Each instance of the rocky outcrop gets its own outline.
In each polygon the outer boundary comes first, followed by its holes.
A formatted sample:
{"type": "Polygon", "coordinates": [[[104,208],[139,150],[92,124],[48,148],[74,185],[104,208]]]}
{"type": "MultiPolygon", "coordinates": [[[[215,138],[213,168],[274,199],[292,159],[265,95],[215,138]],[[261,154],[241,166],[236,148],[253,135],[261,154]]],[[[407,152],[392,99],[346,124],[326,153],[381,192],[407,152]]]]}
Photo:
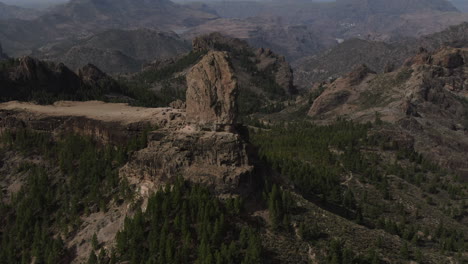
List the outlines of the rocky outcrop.
{"type": "Polygon", "coordinates": [[[227,52],[211,51],[197,64],[191,69],[187,75],[187,85],[188,85],[186,97],[187,121],[199,128],[204,129],[210,129],[215,131],[224,130],[231,130],[236,123],[237,113],[237,99],[238,93],[237,80],[230,64],[227,52]]]}
{"type": "Polygon", "coordinates": [[[182,131],[169,133],[162,131],[152,133],[149,137],[149,146],[133,155],[131,161],[121,170],[121,174],[145,185],[140,191],[143,196],[152,191],[155,187],[172,182],[180,176],[189,181],[203,184],[210,187],[218,193],[234,193],[238,191],[241,184],[249,181],[253,168],[249,163],[247,152],[247,146],[238,134],[223,132],[212,132],[206,131],[192,132],[182,131]]]}
{"type": "MultiPolygon", "coordinates": [[[[276,54],[270,49],[261,48],[256,50],[250,46],[248,43],[242,40],[225,36],[216,32],[210,34],[199,36],[193,40],[193,50],[198,52],[219,51],[226,51],[235,59],[241,54],[245,60],[247,56],[249,60],[255,63],[256,68],[265,76],[271,76],[271,79],[275,82],[288,94],[293,94],[297,92],[293,82],[294,78],[293,71],[289,63],[287,62],[285,57],[276,54]]],[[[246,69],[236,69],[236,71],[241,71],[246,69]]],[[[252,72],[248,72],[248,74],[252,74],[252,72]]]]}
{"type": "Polygon", "coordinates": [[[262,71],[267,71],[272,73],[277,84],[288,94],[293,94],[297,92],[297,91],[294,85],[294,78],[293,71],[290,65],[286,60],[285,56],[279,56],[273,53],[270,49],[259,48],[255,54],[257,63],[257,68],[262,71]]]}
{"type": "Polygon", "coordinates": [[[370,69],[369,68],[367,65],[364,64],[359,66],[356,69],[348,75],[349,81],[351,85],[357,85],[363,81],[369,74],[375,74],[375,72],[370,69]]]}

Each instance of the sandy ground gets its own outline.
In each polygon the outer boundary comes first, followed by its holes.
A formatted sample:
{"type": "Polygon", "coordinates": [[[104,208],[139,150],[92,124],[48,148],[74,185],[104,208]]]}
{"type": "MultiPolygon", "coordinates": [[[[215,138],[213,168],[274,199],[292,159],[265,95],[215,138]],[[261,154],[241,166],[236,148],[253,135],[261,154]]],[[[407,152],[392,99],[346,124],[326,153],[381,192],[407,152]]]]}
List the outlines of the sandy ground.
{"type": "Polygon", "coordinates": [[[107,103],[99,101],[73,102],[75,101],[61,101],[51,105],[40,105],[29,103],[14,101],[3,103],[0,104],[0,110],[15,110],[28,112],[39,115],[50,116],[83,116],[92,119],[110,122],[130,123],[142,121],[156,122],[162,119],[165,119],[168,113],[181,113],[181,110],[177,110],[170,108],[152,108],[134,107],[121,103],[107,103]]]}

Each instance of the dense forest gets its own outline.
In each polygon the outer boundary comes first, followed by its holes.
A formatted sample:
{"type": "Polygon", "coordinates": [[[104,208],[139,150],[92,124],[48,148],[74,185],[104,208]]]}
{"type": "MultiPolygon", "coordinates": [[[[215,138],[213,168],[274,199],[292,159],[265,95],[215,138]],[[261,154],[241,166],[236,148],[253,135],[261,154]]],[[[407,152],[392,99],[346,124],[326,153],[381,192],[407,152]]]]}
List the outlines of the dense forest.
{"type": "MultiPolygon", "coordinates": [[[[382,263],[381,254],[386,248],[384,241],[371,246],[367,252],[356,251],[345,237],[330,236],[326,223],[313,222],[305,216],[298,200],[299,195],[312,203],[366,228],[381,230],[402,240],[399,256],[402,260],[424,261],[424,250],[431,249],[464,261],[462,253],[467,250],[467,236],[450,223],[440,220],[433,226],[420,224],[422,211],[408,212],[395,199],[395,195],[409,183],[425,193],[427,207],[447,196],[451,204],[444,209],[452,219],[458,219],[465,209],[466,186],[457,182],[456,177],[448,178],[449,173],[430,162],[412,148],[402,145],[380,132],[388,127],[377,118],[375,123],[359,124],[341,119],[330,125],[320,126],[307,122],[267,125],[250,129],[250,140],[257,149],[262,165],[257,177],[263,177],[264,183],[256,193],[220,198],[205,187],[179,179],[169,186],[161,188],[151,196],[144,212],[138,203],[133,206],[133,213],[127,217],[123,229],[117,234],[115,248],[103,249],[95,236],[89,242],[93,247],[88,263],[237,263],[266,263],[273,258],[262,239],[268,233],[284,236],[297,236],[301,241],[323,249],[319,259],[325,263],[382,263]],[[250,210],[253,205],[267,211],[267,222],[252,219],[250,210]],[[420,233],[431,234],[432,240],[428,240],[420,233]],[[362,183],[373,187],[362,189],[362,183]]],[[[132,200],[133,192],[125,179],[119,178],[117,171],[126,161],[131,153],[146,146],[147,131],[121,146],[102,146],[89,138],[71,134],[55,137],[47,133],[25,130],[5,131],[1,136],[2,156],[14,152],[26,157],[39,156],[44,162],[39,163],[23,162],[16,172],[25,179],[20,191],[11,197],[1,197],[0,263],[30,263],[33,258],[36,263],[57,263],[71,256],[64,242],[80,225],[80,216],[96,212],[105,212],[112,204],[132,200]]]]}

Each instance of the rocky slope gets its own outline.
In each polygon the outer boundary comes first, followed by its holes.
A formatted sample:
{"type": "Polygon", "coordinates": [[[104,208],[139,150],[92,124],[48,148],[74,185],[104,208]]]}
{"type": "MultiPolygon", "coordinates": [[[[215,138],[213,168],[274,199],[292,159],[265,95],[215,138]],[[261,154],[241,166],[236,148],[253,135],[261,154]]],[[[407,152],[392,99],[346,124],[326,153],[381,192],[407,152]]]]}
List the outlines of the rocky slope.
{"type": "Polygon", "coordinates": [[[157,59],[168,59],[189,51],[189,44],[180,39],[175,33],[169,32],[160,32],[147,29],[127,30],[119,30],[115,29],[102,32],[80,40],[72,40],[40,49],[34,53],[36,57],[47,60],[64,63],[69,67],[76,70],[81,67],[89,63],[96,65],[105,72],[110,74],[136,72],[141,70],[142,65],[157,59]]]}
{"type": "Polygon", "coordinates": [[[314,102],[309,112],[309,116],[319,119],[327,119],[338,116],[342,116],[354,120],[365,122],[375,119],[377,115],[384,121],[394,124],[402,130],[414,137],[416,150],[425,154],[444,166],[456,170],[466,178],[468,169],[464,161],[464,154],[468,149],[467,132],[468,92],[465,87],[467,70],[465,64],[468,54],[466,49],[444,48],[432,54],[424,50],[413,58],[405,62],[405,66],[389,73],[376,74],[364,66],[326,86],[325,90],[314,102]]]}

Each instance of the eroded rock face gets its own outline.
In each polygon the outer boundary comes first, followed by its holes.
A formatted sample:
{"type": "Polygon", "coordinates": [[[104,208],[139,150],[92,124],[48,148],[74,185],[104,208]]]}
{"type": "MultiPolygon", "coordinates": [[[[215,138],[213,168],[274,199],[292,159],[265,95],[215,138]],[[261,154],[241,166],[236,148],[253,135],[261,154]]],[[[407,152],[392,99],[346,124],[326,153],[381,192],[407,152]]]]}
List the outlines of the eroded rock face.
{"type": "Polygon", "coordinates": [[[216,131],[228,130],[232,130],[236,123],[237,115],[237,101],[238,91],[237,80],[228,59],[228,54],[225,52],[215,51],[211,51],[203,57],[201,61],[190,70],[186,77],[188,87],[186,97],[187,122],[201,129],[208,129],[216,131]]]}
{"type": "MultiPolygon", "coordinates": [[[[235,193],[239,188],[242,182],[248,182],[253,168],[249,163],[247,152],[247,146],[238,134],[223,132],[213,132],[209,131],[189,132],[184,131],[168,133],[164,131],[153,132],[149,137],[149,143],[148,147],[135,153],[128,164],[120,170],[120,175],[124,175],[141,185],[141,183],[150,183],[149,192],[155,187],[170,183],[180,176],[192,182],[201,183],[219,193],[235,193]]],[[[140,195],[145,196],[143,188],[140,195]]]]}

